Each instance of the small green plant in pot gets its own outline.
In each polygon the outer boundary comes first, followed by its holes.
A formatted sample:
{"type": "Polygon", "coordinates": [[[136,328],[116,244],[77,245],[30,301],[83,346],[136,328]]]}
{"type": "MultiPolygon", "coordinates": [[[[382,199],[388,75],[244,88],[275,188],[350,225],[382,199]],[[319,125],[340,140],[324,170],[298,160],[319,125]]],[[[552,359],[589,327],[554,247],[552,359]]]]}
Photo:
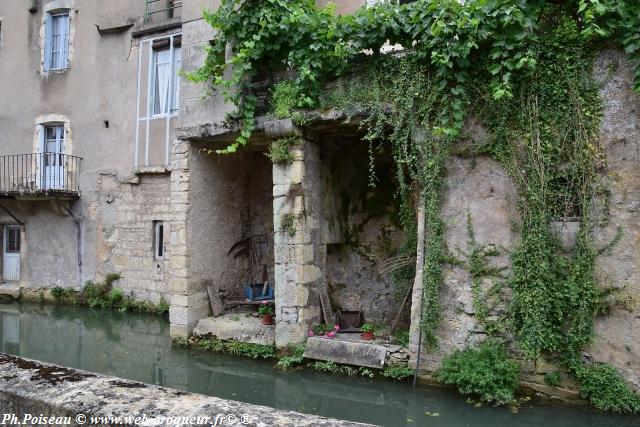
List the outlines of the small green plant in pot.
{"type": "Polygon", "coordinates": [[[375,334],[374,336],[375,328],[371,323],[366,323],[362,325],[361,330],[361,339],[367,341],[371,341],[375,339],[375,334]]]}
{"type": "Polygon", "coordinates": [[[262,317],[262,324],[265,325],[273,325],[273,321],[274,309],[273,305],[267,302],[262,302],[259,307],[258,309],[258,313],[263,316],[262,317]]]}

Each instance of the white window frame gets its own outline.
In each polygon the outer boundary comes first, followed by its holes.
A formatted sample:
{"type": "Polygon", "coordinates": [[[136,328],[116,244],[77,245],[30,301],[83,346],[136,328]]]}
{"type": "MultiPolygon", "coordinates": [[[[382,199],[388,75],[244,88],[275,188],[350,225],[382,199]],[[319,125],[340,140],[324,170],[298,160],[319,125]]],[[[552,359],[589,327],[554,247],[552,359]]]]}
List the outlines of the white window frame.
{"type": "Polygon", "coordinates": [[[154,260],[164,260],[165,258],[164,228],[164,221],[153,221],[153,227],[154,249],[154,260]]]}
{"type": "Polygon", "coordinates": [[[148,97],[150,103],[149,110],[153,118],[158,118],[177,115],[179,110],[179,100],[180,78],[179,73],[181,69],[181,46],[174,46],[174,41],[177,36],[181,36],[181,34],[174,34],[166,37],[169,39],[169,46],[165,49],[153,49],[153,42],[151,46],[151,82],[148,97]],[[163,65],[170,64],[169,80],[168,85],[168,99],[164,111],[157,111],[156,104],[156,95],[158,84],[158,64],[159,52],[164,52],[169,49],[169,62],[163,62],[163,65]]]}
{"type": "Polygon", "coordinates": [[[51,71],[55,72],[63,71],[69,68],[69,51],[71,23],[71,12],[68,8],[62,10],[46,12],[45,21],[44,67],[45,72],[51,71]],[[54,61],[54,54],[58,54],[58,62],[54,61]],[[56,24],[59,32],[55,34],[56,24]],[[58,39],[54,42],[57,35],[58,39]]]}

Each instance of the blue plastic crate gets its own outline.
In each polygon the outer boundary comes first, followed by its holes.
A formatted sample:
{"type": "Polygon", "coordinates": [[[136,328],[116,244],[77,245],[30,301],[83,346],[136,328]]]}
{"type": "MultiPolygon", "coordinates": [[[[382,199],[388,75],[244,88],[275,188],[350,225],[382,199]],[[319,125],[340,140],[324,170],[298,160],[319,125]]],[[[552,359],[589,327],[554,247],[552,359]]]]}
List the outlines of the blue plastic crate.
{"type": "Polygon", "coordinates": [[[274,289],[269,283],[267,286],[266,292],[263,293],[264,284],[253,284],[245,286],[245,293],[248,300],[253,301],[257,301],[274,299],[274,289]]]}

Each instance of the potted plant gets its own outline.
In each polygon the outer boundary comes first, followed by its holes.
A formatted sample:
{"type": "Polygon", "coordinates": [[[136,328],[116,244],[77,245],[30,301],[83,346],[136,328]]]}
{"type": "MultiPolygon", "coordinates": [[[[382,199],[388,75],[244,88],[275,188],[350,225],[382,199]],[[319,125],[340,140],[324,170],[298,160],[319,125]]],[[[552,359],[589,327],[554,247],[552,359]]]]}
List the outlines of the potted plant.
{"type": "Polygon", "coordinates": [[[374,333],[375,329],[373,325],[369,323],[365,323],[361,328],[361,339],[367,341],[371,341],[375,339],[374,333]]]}
{"type": "Polygon", "coordinates": [[[266,302],[262,302],[264,303],[261,303],[258,309],[258,313],[263,316],[262,317],[262,324],[265,325],[272,325],[273,321],[274,309],[272,305],[266,302]]]}

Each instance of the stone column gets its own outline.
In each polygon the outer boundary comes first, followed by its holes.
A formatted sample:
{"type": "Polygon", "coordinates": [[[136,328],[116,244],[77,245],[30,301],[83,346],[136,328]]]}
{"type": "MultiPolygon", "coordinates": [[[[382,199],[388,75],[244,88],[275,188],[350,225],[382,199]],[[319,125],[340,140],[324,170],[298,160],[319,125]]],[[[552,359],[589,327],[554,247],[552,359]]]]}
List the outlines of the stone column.
{"type": "Polygon", "coordinates": [[[320,318],[320,307],[318,289],[325,284],[326,246],[323,242],[321,233],[322,215],[322,183],[320,171],[320,146],[310,141],[305,141],[303,145],[291,148],[294,160],[288,163],[274,164],[273,171],[273,193],[275,277],[276,323],[276,346],[280,347],[303,342],[306,338],[310,324],[320,318]]]}
{"type": "Polygon", "coordinates": [[[170,333],[172,337],[188,337],[198,320],[207,316],[209,309],[203,296],[201,287],[193,277],[190,271],[190,258],[188,228],[188,221],[191,208],[189,193],[191,174],[190,168],[192,148],[188,141],[178,141],[173,145],[172,160],[171,187],[171,198],[170,251],[169,292],[171,296],[170,319],[170,333]]]}

